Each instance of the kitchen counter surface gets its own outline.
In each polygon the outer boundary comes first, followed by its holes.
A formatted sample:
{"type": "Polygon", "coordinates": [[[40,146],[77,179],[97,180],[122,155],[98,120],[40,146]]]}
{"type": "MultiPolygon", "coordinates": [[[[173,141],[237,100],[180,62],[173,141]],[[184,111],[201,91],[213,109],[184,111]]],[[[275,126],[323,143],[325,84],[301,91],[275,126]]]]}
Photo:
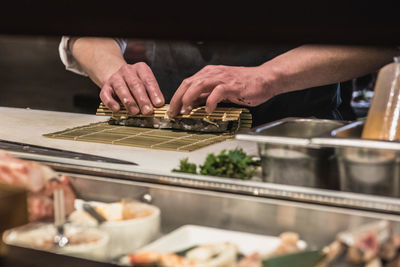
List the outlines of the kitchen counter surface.
{"type": "MultiPolygon", "coordinates": [[[[107,144],[46,138],[42,135],[45,134],[60,131],[70,128],[103,121],[107,121],[108,117],[92,115],[27,109],[16,108],[0,107],[0,120],[2,124],[0,130],[0,139],[25,143],[85,153],[136,162],[139,166],[120,164],[108,164],[93,162],[87,164],[97,167],[115,168],[121,170],[134,171],[155,172],[158,174],[170,174],[172,169],[179,165],[179,160],[185,157],[189,157],[189,161],[199,164],[203,163],[206,156],[210,153],[218,153],[224,149],[233,149],[239,146],[250,155],[257,155],[257,147],[255,143],[231,139],[220,143],[214,144],[192,152],[180,152],[141,148],[107,144]]],[[[74,163],[74,160],[61,160],[67,163],[74,163]]]]}

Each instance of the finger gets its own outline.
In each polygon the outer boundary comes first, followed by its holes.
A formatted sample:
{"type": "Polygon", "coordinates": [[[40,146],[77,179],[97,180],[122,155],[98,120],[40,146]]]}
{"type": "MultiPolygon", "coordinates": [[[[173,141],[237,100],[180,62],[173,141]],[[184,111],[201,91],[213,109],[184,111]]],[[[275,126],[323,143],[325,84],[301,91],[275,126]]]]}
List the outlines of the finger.
{"type": "Polygon", "coordinates": [[[180,111],[184,114],[189,114],[191,110],[192,110],[196,103],[198,103],[204,95],[211,91],[216,85],[217,82],[210,79],[204,80],[206,79],[202,79],[192,83],[192,85],[186,91],[182,98],[182,111],[180,111]]]}
{"type": "Polygon", "coordinates": [[[154,75],[150,68],[147,64],[143,63],[139,64],[137,72],[139,77],[143,83],[151,100],[152,104],[156,107],[160,107],[164,105],[165,104],[165,100],[154,75]]]}
{"type": "Polygon", "coordinates": [[[139,113],[139,109],[127,85],[123,79],[117,79],[112,82],[112,86],[114,90],[115,93],[121,101],[122,102],[129,114],[135,115],[139,113]]]}
{"type": "Polygon", "coordinates": [[[126,83],[129,87],[130,91],[134,97],[137,104],[140,108],[141,113],[146,114],[152,114],[153,112],[153,106],[149,98],[144,85],[143,83],[138,76],[126,75],[128,76],[124,76],[126,83]]]}
{"type": "Polygon", "coordinates": [[[195,100],[193,104],[193,108],[201,106],[205,104],[207,99],[209,95],[208,91],[207,93],[203,93],[196,99],[198,100],[195,100]]]}
{"type": "Polygon", "coordinates": [[[219,84],[213,89],[211,93],[207,99],[206,104],[206,111],[207,113],[211,113],[215,111],[216,108],[218,103],[222,101],[228,97],[228,93],[229,93],[225,85],[219,84]]]}
{"type": "Polygon", "coordinates": [[[172,98],[170,102],[169,108],[167,112],[170,117],[173,117],[179,114],[181,110],[182,106],[182,98],[184,94],[191,84],[191,80],[192,79],[188,78],[184,80],[183,81],[176,91],[172,98]]]}
{"type": "Polygon", "coordinates": [[[116,100],[114,98],[114,93],[112,87],[109,85],[107,84],[103,86],[100,93],[100,97],[103,103],[110,109],[114,112],[118,112],[120,110],[120,106],[116,100]]]}

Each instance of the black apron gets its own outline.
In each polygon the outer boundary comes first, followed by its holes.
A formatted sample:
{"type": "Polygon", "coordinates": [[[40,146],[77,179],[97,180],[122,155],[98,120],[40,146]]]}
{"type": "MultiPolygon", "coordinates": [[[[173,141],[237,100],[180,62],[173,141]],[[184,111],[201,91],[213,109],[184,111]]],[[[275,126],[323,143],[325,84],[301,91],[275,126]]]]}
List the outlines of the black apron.
{"type": "MultiPolygon", "coordinates": [[[[152,70],[158,82],[167,103],[169,103],[174,93],[184,79],[193,75],[207,65],[250,66],[258,66],[280,54],[281,54],[295,47],[279,46],[237,44],[192,42],[174,42],[160,41],[154,42],[150,41],[146,43],[146,53],[145,60],[152,70]]],[[[311,117],[329,119],[342,119],[337,108],[341,104],[340,93],[340,84],[332,84],[283,94],[279,95],[260,105],[255,107],[249,107],[253,117],[253,126],[255,126],[276,120],[287,117],[311,117]]],[[[228,104],[231,106],[238,106],[233,104],[228,104]]]]}

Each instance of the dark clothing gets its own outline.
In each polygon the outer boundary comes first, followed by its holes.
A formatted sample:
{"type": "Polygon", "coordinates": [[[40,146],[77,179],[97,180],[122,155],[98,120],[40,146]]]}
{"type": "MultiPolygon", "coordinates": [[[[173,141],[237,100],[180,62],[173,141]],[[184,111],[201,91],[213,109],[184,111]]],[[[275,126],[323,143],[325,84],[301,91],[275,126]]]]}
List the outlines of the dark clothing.
{"type": "MultiPolygon", "coordinates": [[[[147,42],[146,59],[153,72],[165,97],[166,103],[169,103],[175,91],[184,79],[193,75],[207,65],[249,66],[257,66],[293,48],[285,46],[249,45],[245,44],[229,45],[222,43],[201,43],[179,42],[147,42]]],[[[340,88],[339,84],[333,84],[279,95],[256,107],[249,108],[253,116],[253,126],[287,117],[312,117],[330,119],[342,119],[337,108],[340,104],[340,88]]]]}

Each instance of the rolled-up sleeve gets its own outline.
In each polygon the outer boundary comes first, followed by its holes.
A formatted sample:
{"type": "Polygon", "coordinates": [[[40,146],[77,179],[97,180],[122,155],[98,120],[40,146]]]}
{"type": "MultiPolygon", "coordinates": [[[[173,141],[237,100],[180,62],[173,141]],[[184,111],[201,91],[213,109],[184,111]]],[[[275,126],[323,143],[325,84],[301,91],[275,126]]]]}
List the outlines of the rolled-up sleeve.
{"type": "MultiPolygon", "coordinates": [[[[85,76],[88,76],[86,72],[84,70],[80,65],[77,60],[73,57],[72,53],[69,48],[69,42],[72,38],[68,36],[62,36],[59,46],[59,54],[62,62],[65,66],[66,70],[85,76]]],[[[127,40],[126,39],[118,38],[114,38],[114,39],[118,44],[121,48],[122,54],[124,54],[126,49],[127,44],[127,40]]]]}

